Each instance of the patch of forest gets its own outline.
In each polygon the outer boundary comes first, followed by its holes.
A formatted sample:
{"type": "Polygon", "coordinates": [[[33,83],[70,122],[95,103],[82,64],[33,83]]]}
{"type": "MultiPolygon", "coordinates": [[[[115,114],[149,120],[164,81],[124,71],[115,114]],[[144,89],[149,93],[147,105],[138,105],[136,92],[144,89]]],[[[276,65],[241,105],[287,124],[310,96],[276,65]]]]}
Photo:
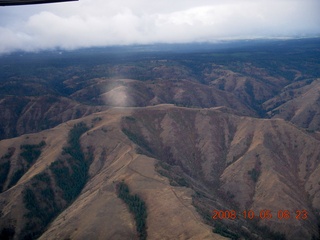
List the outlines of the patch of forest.
{"type": "Polygon", "coordinates": [[[19,156],[20,158],[18,160],[20,164],[19,164],[18,168],[12,175],[9,183],[8,188],[10,188],[16,185],[16,184],[21,178],[30,168],[36,161],[39,157],[40,157],[42,148],[46,145],[45,141],[42,141],[38,144],[29,144],[21,145],[20,147],[20,151],[21,151],[19,156]]]}
{"type": "Polygon", "coordinates": [[[134,217],[136,224],[136,229],[138,233],[139,237],[140,240],[146,240],[147,238],[147,233],[146,229],[147,229],[146,223],[147,215],[147,210],[145,202],[136,194],[134,195],[130,194],[130,192],[129,188],[127,184],[123,182],[121,182],[117,185],[118,197],[121,199],[126,203],[130,211],[134,216],[134,217]]]}
{"type": "Polygon", "coordinates": [[[88,173],[89,167],[92,161],[93,155],[88,151],[90,153],[84,153],[81,147],[80,138],[89,128],[83,123],[77,123],[70,131],[68,137],[68,142],[67,147],[63,148],[62,157],[54,162],[43,172],[37,175],[31,180],[31,184],[23,191],[23,202],[27,211],[27,212],[24,216],[27,220],[21,234],[22,239],[36,239],[43,233],[48,225],[55,217],[75,200],[85,185],[88,179],[88,173]]]}

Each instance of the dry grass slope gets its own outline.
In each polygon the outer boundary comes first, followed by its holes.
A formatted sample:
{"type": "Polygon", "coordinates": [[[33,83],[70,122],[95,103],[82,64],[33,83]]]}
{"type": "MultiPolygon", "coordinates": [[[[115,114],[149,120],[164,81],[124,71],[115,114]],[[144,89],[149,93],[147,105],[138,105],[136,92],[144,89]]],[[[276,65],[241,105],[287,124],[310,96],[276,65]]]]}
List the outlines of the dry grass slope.
{"type": "MultiPolygon", "coordinates": [[[[281,209],[287,209],[293,213],[301,208],[309,211],[308,219],[303,221],[292,218],[285,221],[275,217],[270,220],[261,220],[255,223],[285,234],[288,239],[307,239],[318,235],[318,218],[317,211],[320,210],[320,187],[318,178],[320,171],[320,156],[319,141],[283,120],[264,120],[234,115],[220,108],[214,109],[191,109],[169,105],[159,105],[154,107],[136,108],[114,108],[79,119],[67,122],[52,129],[34,134],[24,135],[14,139],[2,140],[0,144],[0,156],[6,155],[9,149],[17,149],[11,157],[11,169],[8,176],[18,167],[19,146],[23,144],[37,144],[43,140],[47,143],[37,160],[22,177],[15,186],[0,194],[1,229],[7,228],[9,223],[15,226],[15,237],[19,238],[21,231],[28,221],[24,214],[28,212],[22,203],[24,191],[34,183],[34,177],[38,174],[47,172],[51,163],[64,158],[63,149],[67,145],[68,133],[75,123],[83,122],[90,127],[80,138],[81,147],[84,154],[92,153],[93,158],[88,170],[88,179],[78,197],[69,206],[65,204],[55,180],[51,184],[58,205],[65,206],[58,216],[47,226],[40,239],[138,239],[134,218],[125,203],[118,198],[116,188],[117,183],[124,180],[128,185],[132,194],[137,194],[146,204],[148,215],[146,222],[148,239],[225,239],[220,235],[213,233],[211,225],[215,225],[211,218],[207,224],[199,213],[199,206],[210,215],[213,209],[229,209],[234,206],[239,212],[249,208],[257,212],[268,208],[274,213],[281,209]],[[124,133],[123,128],[131,132],[131,139],[124,133]],[[157,171],[162,170],[162,175],[157,171]]],[[[253,221],[240,219],[236,221],[222,221],[232,232],[243,236],[244,232],[254,238],[264,232],[255,227],[253,221]],[[237,232],[235,226],[243,230],[237,232]]]]}

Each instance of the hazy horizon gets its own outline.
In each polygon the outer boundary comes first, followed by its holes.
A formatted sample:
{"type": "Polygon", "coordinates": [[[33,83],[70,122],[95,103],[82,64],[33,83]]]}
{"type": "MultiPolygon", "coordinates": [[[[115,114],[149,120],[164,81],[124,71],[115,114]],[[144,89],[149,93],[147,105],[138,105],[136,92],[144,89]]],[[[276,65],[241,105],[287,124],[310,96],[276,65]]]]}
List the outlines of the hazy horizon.
{"type": "Polygon", "coordinates": [[[239,1],[231,0],[224,1],[218,0],[183,1],[179,0],[174,2],[166,0],[159,2],[152,2],[144,0],[124,0],[118,1],[112,0],[108,1],[98,0],[79,0],[81,1],[53,4],[6,7],[0,7],[0,53],[8,53],[16,51],[35,51],[53,49],[72,49],[118,45],[169,43],[182,43],[215,42],[223,40],[258,39],[278,39],[316,37],[320,37],[320,16],[317,12],[320,8],[320,2],[316,0],[282,0],[278,1],[254,0],[239,1]]]}

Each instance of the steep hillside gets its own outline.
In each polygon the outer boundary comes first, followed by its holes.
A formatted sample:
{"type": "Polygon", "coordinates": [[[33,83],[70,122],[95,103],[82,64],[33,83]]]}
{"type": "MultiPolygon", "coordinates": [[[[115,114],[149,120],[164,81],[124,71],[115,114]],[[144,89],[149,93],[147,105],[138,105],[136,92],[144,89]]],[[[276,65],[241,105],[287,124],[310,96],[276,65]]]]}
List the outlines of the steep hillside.
{"type": "Polygon", "coordinates": [[[213,234],[209,226],[205,225],[191,203],[192,190],[188,189],[170,186],[168,180],[155,172],[154,167],[156,160],[145,156],[136,154],[133,145],[122,132],[119,123],[122,117],[130,113],[131,109],[114,109],[101,114],[82,119],[91,129],[81,136],[82,150],[75,151],[69,134],[79,125],[72,127],[75,121],[60,125],[53,129],[30,135],[24,135],[18,138],[1,141],[1,154],[6,158],[10,157],[11,162],[7,176],[4,180],[4,192],[0,194],[1,202],[1,229],[0,233],[2,237],[14,232],[14,239],[29,238],[33,239],[46,229],[49,222],[56,218],[44,235],[43,239],[85,238],[106,239],[121,239],[136,236],[135,221],[124,203],[117,196],[116,187],[118,182],[123,181],[128,184],[133,193],[139,195],[146,203],[148,211],[147,226],[149,237],[161,239],[166,238],[174,239],[189,236],[195,239],[223,239],[217,235],[213,234]],[[21,145],[35,145],[42,141],[46,141],[37,159],[28,166],[21,157],[21,145]],[[24,174],[13,187],[8,185],[17,169],[24,169],[24,174]],[[89,163],[88,174],[88,180],[82,166],[78,171],[76,166],[81,165],[85,162],[89,163]],[[85,176],[86,186],[79,185],[82,181],[85,176]],[[15,149],[14,154],[8,154],[9,149],[15,149]],[[166,216],[162,214],[164,208],[168,210],[166,216]],[[74,192],[79,186],[82,193],[74,192]],[[167,219],[176,219],[169,223],[167,219]],[[93,161],[89,160],[92,155],[93,161]]]}
{"type": "MultiPolygon", "coordinates": [[[[157,108],[145,110],[138,110],[132,115],[133,119],[127,119],[124,124],[124,129],[139,142],[141,147],[169,165],[169,174],[175,179],[187,186],[191,186],[202,194],[211,196],[211,201],[205,201],[209,210],[219,207],[212,203],[212,191],[218,195],[226,195],[224,201],[229,201],[240,212],[250,209],[254,210],[256,213],[264,209],[270,210],[273,214],[272,220],[260,220],[258,225],[267,225],[271,230],[283,233],[290,239],[311,238],[312,234],[317,235],[317,217],[315,209],[319,209],[319,186],[317,178],[319,169],[320,157],[319,142],[315,140],[293,126],[279,120],[261,120],[225,114],[214,110],[194,110],[179,108],[168,108],[162,111],[157,108]],[[298,221],[293,217],[285,221],[277,219],[276,214],[278,210],[289,210],[293,216],[299,209],[306,209],[310,213],[307,221],[298,221]]],[[[224,204],[224,209],[233,206],[224,204]]]]}
{"type": "Polygon", "coordinates": [[[249,106],[256,110],[259,114],[263,116],[264,112],[260,104],[277,94],[279,90],[289,83],[291,81],[280,76],[275,77],[271,75],[266,69],[258,67],[249,62],[248,63],[244,62],[245,63],[240,63],[226,67],[227,66],[213,64],[205,70],[205,80],[211,85],[215,86],[220,89],[228,92],[232,93],[244,102],[249,106]]]}
{"type": "Polygon", "coordinates": [[[114,239],[141,238],[137,231],[137,220],[130,209],[131,200],[127,203],[119,197],[119,183],[122,182],[129,187],[129,193],[146,206],[146,227],[147,239],[223,239],[219,234],[234,238],[243,237],[253,239],[280,239],[284,233],[288,239],[310,239],[318,236],[320,202],[318,178],[320,169],[320,156],[319,141],[293,126],[281,120],[263,120],[235,115],[223,108],[207,109],[191,109],[169,105],[159,105],[154,107],[136,108],[114,108],[79,119],[67,122],[49,130],[0,141],[1,166],[9,165],[6,176],[1,178],[3,191],[0,195],[1,225],[0,236],[11,236],[15,239],[40,237],[40,239],[114,239]],[[211,218],[214,210],[237,210],[237,219],[217,221],[211,218]],[[277,214],[278,210],[288,210],[291,214],[289,219],[278,219],[277,214]],[[272,219],[260,219],[259,214],[260,210],[271,210],[272,219]],[[308,214],[305,220],[294,218],[299,210],[307,210],[308,214]],[[255,219],[244,218],[243,211],[252,209],[256,215],[255,219]],[[20,170],[22,177],[10,184],[15,173],[20,170]]]}
{"type": "Polygon", "coordinates": [[[85,105],[67,98],[51,95],[45,95],[43,96],[5,96],[0,99],[0,107],[1,113],[0,120],[0,139],[10,138],[24,134],[37,132],[46,129],[54,127],[63,122],[74,119],[83,117],[92,113],[100,111],[107,108],[100,106],[93,106],[85,105]]]}
{"type": "Polygon", "coordinates": [[[291,122],[303,128],[306,128],[312,131],[320,129],[320,79],[313,80],[312,78],[308,80],[294,83],[289,85],[277,96],[267,101],[263,104],[267,111],[269,116],[273,118],[281,118],[291,122]]]}
{"type": "MultiPolygon", "coordinates": [[[[219,90],[214,87],[207,86],[194,81],[186,80],[177,81],[168,79],[147,81],[142,81],[130,79],[117,79],[100,78],[87,81],[87,85],[70,96],[80,102],[93,102],[98,105],[117,106],[141,107],[167,103],[190,107],[211,107],[224,106],[233,109],[243,115],[255,115],[254,110],[232,94],[219,90]]],[[[68,84],[70,84],[77,81],[69,81],[68,84]]]]}

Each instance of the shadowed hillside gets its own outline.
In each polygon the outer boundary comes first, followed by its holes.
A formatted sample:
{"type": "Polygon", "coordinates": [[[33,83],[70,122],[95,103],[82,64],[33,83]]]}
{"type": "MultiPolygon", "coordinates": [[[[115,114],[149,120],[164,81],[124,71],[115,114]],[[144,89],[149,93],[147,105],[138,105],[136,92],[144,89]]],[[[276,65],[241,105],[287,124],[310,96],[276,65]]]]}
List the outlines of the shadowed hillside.
{"type": "Polygon", "coordinates": [[[2,114],[0,117],[0,139],[6,138],[10,138],[27,133],[32,133],[53,127],[61,123],[66,121],[83,117],[92,113],[100,111],[107,108],[100,106],[90,106],[82,104],[67,98],[47,95],[49,96],[33,97],[25,97],[9,96],[3,97],[0,101],[0,107],[2,114]]]}
{"type": "Polygon", "coordinates": [[[305,128],[311,131],[320,130],[320,115],[319,111],[320,107],[320,80],[318,79],[314,80],[310,79],[309,80],[303,81],[288,85],[282,92],[280,95],[273,98],[264,103],[264,105],[267,110],[270,117],[277,118],[281,118],[291,122],[303,128],[305,128]]]}

